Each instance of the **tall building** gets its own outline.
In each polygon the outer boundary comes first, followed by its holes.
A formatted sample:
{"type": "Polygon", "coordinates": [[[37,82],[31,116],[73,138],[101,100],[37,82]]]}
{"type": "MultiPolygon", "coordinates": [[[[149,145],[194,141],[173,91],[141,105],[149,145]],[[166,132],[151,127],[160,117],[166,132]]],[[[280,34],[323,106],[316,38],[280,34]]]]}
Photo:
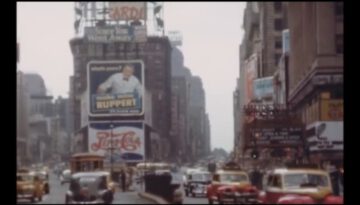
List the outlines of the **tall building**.
{"type": "MultiPolygon", "coordinates": [[[[272,76],[277,69],[277,65],[280,59],[282,52],[282,32],[287,26],[287,15],[286,7],[284,2],[258,2],[259,16],[259,37],[261,47],[260,49],[260,59],[258,75],[259,78],[263,77],[272,76]]],[[[255,5],[257,3],[252,3],[255,5]]]]}
{"type": "Polygon", "coordinates": [[[201,78],[197,76],[192,76],[190,83],[190,92],[189,111],[189,115],[190,137],[188,142],[188,146],[191,150],[187,153],[191,153],[190,157],[191,156],[196,159],[206,156],[206,152],[209,148],[205,146],[210,144],[207,141],[205,131],[206,112],[205,101],[205,91],[204,91],[201,78]]]}
{"type": "Polygon", "coordinates": [[[288,99],[290,108],[298,113],[307,127],[307,151],[311,160],[315,163],[327,163],[331,161],[335,163],[341,163],[343,159],[343,74],[344,67],[343,63],[343,2],[297,2],[287,4],[288,12],[288,23],[290,32],[289,81],[288,99]],[[317,140],[315,135],[322,136],[322,141],[317,140]]]}
{"type": "Polygon", "coordinates": [[[31,158],[29,146],[30,141],[29,136],[29,108],[28,104],[30,100],[30,96],[25,85],[24,80],[24,75],[20,70],[17,73],[17,115],[16,117],[17,121],[17,134],[16,138],[17,146],[17,163],[18,167],[25,165],[29,165],[31,158]]]}
{"type": "Polygon", "coordinates": [[[287,26],[287,8],[284,2],[247,2],[244,13],[243,22],[244,36],[239,49],[240,65],[240,76],[234,94],[234,119],[235,127],[234,134],[235,136],[234,155],[238,162],[241,157],[245,157],[250,155],[250,152],[244,152],[249,150],[245,150],[246,143],[245,141],[246,135],[244,125],[249,123],[252,120],[244,114],[244,106],[245,106],[251,103],[273,103],[273,96],[259,99],[254,97],[254,80],[272,76],[278,69],[278,63],[282,54],[282,32],[287,26]]]}
{"type": "Polygon", "coordinates": [[[187,125],[188,127],[187,120],[187,107],[189,102],[188,89],[188,84],[187,80],[185,76],[177,76],[172,78],[172,117],[171,121],[172,125],[171,124],[172,150],[173,151],[172,156],[177,160],[184,160],[185,151],[187,135],[187,125]]]}
{"type": "Polygon", "coordinates": [[[54,104],[55,114],[59,119],[60,132],[59,137],[59,142],[57,146],[59,147],[59,153],[64,157],[68,157],[71,152],[70,148],[71,146],[71,136],[73,132],[72,116],[70,112],[70,108],[69,99],[67,98],[63,98],[60,96],[55,100],[54,104]]]}

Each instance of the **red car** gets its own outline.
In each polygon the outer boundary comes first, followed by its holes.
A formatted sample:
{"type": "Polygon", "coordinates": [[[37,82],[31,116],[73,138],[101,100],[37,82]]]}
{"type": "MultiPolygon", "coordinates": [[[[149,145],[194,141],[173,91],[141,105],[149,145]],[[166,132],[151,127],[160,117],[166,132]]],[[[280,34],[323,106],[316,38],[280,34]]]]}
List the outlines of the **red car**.
{"type": "Polygon", "coordinates": [[[286,168],[284,169],[276,169],[270,172],[266,179],[266,186],[265,191],[259,194],[259,202],[265,204],[343,204],[343,196],[334,196],[332,193],[332,188],[330,178],[328,173],[322,170],[317,169],[299,168],[286,168]]]}
{"type": "Polygon", "coordinates": [[[222,204],[227,202],[234,203],[249,203],[254,204],[258,202],[258,191],[256,187],[252,186],[249,180],[249,177],[247,173],[243,171],[227,170],[220,170],[214,174],[213,179],[211,183],[207,188],[207,197],[210,205],[216,201],[222,204]]]}

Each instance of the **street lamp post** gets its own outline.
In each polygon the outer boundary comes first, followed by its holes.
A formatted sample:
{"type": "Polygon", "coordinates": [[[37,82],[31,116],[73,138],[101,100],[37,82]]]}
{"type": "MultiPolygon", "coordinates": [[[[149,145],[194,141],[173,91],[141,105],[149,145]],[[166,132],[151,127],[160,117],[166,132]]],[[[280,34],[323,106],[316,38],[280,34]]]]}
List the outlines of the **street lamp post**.
{"type": "Polygon", "coordinates": [[[110,167],[111,165],[110,170],[111,168],[110,172],[112,180],[114,178],[113,173],[113,148],[114,150],[113,143],[113,129],[114,125],[112,124],[110,124],[111,130],[111,134],[110,139],[111,143],[110,154],[110,167]]]}

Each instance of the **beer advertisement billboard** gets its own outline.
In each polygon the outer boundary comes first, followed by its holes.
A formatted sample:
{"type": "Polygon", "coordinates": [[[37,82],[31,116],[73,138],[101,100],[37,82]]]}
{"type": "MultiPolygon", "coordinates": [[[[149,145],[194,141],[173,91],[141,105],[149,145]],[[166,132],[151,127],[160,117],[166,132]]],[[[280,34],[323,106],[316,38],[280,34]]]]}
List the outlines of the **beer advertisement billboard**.
{"type": "Polygon", "coordinates": [[[126,60],[122,61],[91,61],[88,65],[88,78],[89,100],[88,107],[90,117],[105,116],[142,116],[144,112],[144,102],[143,98],[144,94],[144,63],[140,60],[126,60]]]}

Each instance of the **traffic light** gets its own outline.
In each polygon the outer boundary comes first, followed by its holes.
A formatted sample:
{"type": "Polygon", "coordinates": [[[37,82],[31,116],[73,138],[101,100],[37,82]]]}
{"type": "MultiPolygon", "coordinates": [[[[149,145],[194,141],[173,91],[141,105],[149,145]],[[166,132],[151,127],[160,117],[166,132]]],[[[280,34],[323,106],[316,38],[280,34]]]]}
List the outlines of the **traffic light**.
{"type": "Polygon", "coordinates": [[[259,154],[257,150],[253,150],[251,153],[251,157],[254,159],[257,159],[259,156],[259,154]]]}

